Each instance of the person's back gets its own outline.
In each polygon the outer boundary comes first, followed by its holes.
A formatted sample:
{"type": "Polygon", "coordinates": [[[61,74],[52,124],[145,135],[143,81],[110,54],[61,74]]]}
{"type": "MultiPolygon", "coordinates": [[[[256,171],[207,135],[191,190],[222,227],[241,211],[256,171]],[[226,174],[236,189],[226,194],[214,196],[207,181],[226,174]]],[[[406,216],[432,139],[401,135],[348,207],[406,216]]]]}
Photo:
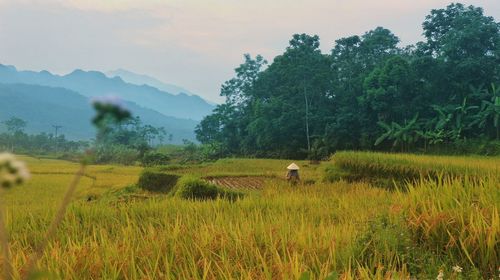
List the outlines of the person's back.
{"type": "Polygon", "coordinates": [[[297,164],[293,163],[287,167],[288,171],[287,172],[286,179],[293,184],[294,184],[300,181],[298,169],[299,171],[300,167],[297,164]]]}
{"type": "Polygon", "coordinates": [[[287,175],[287,177],[286,175],[288,181],[292,182],[296,182],[300,181],[300,179],[299,175],[298,170],[288,170],[287,175]]]}

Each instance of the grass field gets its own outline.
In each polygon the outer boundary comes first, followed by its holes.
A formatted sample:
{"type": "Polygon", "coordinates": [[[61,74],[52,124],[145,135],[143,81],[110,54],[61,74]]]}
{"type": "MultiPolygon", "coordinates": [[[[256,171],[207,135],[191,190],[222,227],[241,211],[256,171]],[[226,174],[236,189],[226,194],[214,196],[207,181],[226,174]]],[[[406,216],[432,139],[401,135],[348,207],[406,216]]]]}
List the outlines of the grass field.
{"type": "MultiPolygon", "coordinates": [[[[318,165],[300,162],[302,179],[309,184],[291,186],[282,179],[289,161],[253,159],[226,159],[199,165],[157,167],[159,171],[181,175],[189,174],[217,182],[223,187],[235,187],[247,193],[244,198],[234,201],[223,200],[192,201],[161,194],[150,193],[133,188],[142,169],[138,167],[108,166],[89,166],[63,222],[38,264],[42,279],[153,279],[405,279],[412,277],[419,279],[435,279],[441,271],[445,279],[500,279],[500,217],[499,158],[434,157],[345,152],[334,156],[332,161],[318,165]],[[359,174],[369,177],[408,176],[411,180],[390,189],[374,187],[359,174]],[[331,164],[343,174],[353,174],[348,181],[340,176],[323,181],[331,164]],[[441,175],[415,178],[414,174],[432,174],[441,175]],[[134,199],[122,199],[132,191],[134,199]],[[245,191],[246,177],[249,188],[245,191]]],[[[22,269],[36,245],[40,243],[61,199],[79,165],[71,162],[23,157],[34,176],[27,184],[0,192],[9,230],[12,260],[17,279],[23,275],[22,269]]]]}

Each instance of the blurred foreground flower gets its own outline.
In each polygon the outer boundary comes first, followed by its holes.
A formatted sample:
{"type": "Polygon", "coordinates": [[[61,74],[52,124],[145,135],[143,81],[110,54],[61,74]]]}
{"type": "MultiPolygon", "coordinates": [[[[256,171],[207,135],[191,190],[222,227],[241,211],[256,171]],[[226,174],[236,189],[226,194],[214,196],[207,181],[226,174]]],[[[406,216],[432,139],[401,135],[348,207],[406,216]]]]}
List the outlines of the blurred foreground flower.
{"type": "MultiPolygon", "coordinates": [[[[22,183],[30,177],[29,171],[24,162],[17,160],[15,156],[9,153],[0,153],[0,188],[9,188],[22,183]]],[[[0,248],[2,252],[4,279],[13,279],[12,264],[9,250],[10,250],[7,230],[4,218],[3,209],[2,210],[3,203],[0,203],[0,248]]]]}
{"type": "Polygon", "coordinates": [[[130,111],[125,107],[123,102],[120,98],[113,96],[106,96],[104,97],[94,98],[91,103],[96,111],[96,114],[92,121],[95,126],[99,127],[103,126],[106,120],[111,120],[118,123],[131,117],[130,111]]]}
{"type": "Polygon", "coordinates": [[[457,273],[461,273],[463,271],[462,267],[461,267],[457,265],[452,267],[453,271],[457,273]]]}
{"type": "Polygon", "coordinates": [[[444,278],[444,274],[443,270],[440,270],[438,275],[436,279],[437,280],[443,280],[444,278]]]}
{"type": "Polygon", "coordinates": [[[24,162],[17,160],[13,154],[7,153],[0,153],[0,186],[4,188],[9,188],[15,185],[18,185],[29,179],[30,175],[29,171],[24,162]]]}

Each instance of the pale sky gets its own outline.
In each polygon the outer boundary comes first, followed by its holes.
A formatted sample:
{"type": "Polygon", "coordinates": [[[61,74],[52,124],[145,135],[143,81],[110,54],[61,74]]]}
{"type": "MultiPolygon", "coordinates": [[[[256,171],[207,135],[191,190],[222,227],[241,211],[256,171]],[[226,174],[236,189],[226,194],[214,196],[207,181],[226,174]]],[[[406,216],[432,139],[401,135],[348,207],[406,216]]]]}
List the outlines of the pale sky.
{"type": "MultiPolygon", "coordinates": [[[[0,63],[13,65],[22,70],[46,70],[63,75],[76,69],[107,71],[121,68],[155,77],[163,81],[184,87],[211,101],[221,102],[219,95],[220,84],[233,77],[233,69],[243,62],[243,53],[261,54],[270,62],[275,56],[283,52],[294,32],[320,35],[322,50],[326,53],[332,48],[335,40],[350,35],[359,35],[378,26],[388,28],[401,38],[403,45],[411,44],[421,40],[421,23],[432,8],[444,8],[451,1],[437,0],[30,0],[0,0],[0,63]]],[[[500,21],[500,0],[468,0],[461,3],[483,7],[486,14],[500,21]]]]}

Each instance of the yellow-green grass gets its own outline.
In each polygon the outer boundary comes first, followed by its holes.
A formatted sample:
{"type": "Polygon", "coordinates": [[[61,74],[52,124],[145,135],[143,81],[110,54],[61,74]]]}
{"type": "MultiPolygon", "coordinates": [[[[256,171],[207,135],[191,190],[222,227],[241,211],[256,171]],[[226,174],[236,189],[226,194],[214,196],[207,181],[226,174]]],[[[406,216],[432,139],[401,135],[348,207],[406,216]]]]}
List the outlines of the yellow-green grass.
{"type": "Polygon", "coordinates": [[[478,183],[477,181],[442,178],[438,180],[425,179],[408,185],[408,192],[399,194],[399,198],[404,206],[404,213],[407,225],[414,236],[416,241],[419,245],[437,253],[447,255],[449,259],[462,265],[471,265],[485,272],[497,273],[500,268],[500,220],[499,216],[500,204],[500,186],[498,180],[494,180],[490,177],[482,180],[478,183]]]}
{"type": "Polygon", "coordinates": [[[190,174],[202,177],[251,176],[278,177],[285,178],[287,172],[286,167],[293,162],[297,163],[301,169],[300,170],[301,175],[308,178],[315,179],[321,176],[319,164],[312,164],[308,161],[279,160],[273,159],[252,159],[229,158],[225,159],[222,159],[210,164],[205,164],[181,166],[175,166],[170,169],[167,165],[163,170],[174,173],[181,174],[190,174]]]}
{"type": "MultiPolygon", "coordinates": [[[[13,188],[6,191],[0,192],[0,198],[6,206],[7,217],[10,221],[12,213],[26,213],[31,214],[35,213],[48,216],[52,215],[54,210],[58,207],[67,188],[73,178],[75,173],[78,169],[78,164],[59,160],[42,160],[26,157],[21,157],[22,160],[26,161],[32,174],[32,179],[22,186],[13,188]]],[[[136,182],[141,169],[136,167],[106,166],[89,166],[86,170],[87,176],[82,178],[75,194],[75,200],[84,200],[89,196],[96,197],[110,191],[120,189],[136,182]]]]}
{"type": "MultiPolygon", "coordinates": [[[[67,215],[37,267],[53,279],[296,279],[310,275],[310,279],[369,279],[406,279],[411,276],[421,279],[434,279],[442,268],[447,278],[459,276],[451,271],[454,264],[464,267],[463,278],[495,277],[498,258],[498,226],[499,190],[496,181],[485,179],[478,185],[448,181],[437,185],[431,181],[416,182],[405,192],[395,192],[373,187],[366,183],[350,183],[343,181],[302,186],[291,186],[281,180],[269,180],[262,191],[250,193],[241,200],[190,201],[164,195],[150,195],[151,199],[120,202],[104,199],[87,202],[86,197],[122,190],[137,181],[141,168],[116,166],[89,166],[67,215]],[[451,239],[460,241],[446,251],[442,246],[451,239]],[[468,189],[460,193],[460,186],[468,189]]],[[[26,184],[0,193],[6,209],[16,278],[33,249],[42,239],[58,204],[78,165],[64,161],[24,158],[33,172],[33,179],[26,184]]],[[[233,175],[238,176],[257,174],[282,177],[290,161],[246,159],[225,159],[214,163],[177,168],[168,172],[201,176],[233,175]]],[[[302,179],[316,179],[323,176],[322,166],[300,162],[302,179]]],[[[454,158],[447,158],[451,165],[454,158]]]]}
{"type": "MultiPolygon", "coordinates": [[[[234,279],[297,278],[305,271],[312,271],[322,279],[335,270],[342,271],[349,265],[356,253],[356,238],[366,222],[378,213],[361,210],[389,205],[388,192],[362,184],[354,185],[339,183],[334,186],[319,185],[305,189],[293,188],[287,185],[270,185],[258,196],[252,196],[233,202],[223,200],[200,202],[161,197],[145,201],[122,204],[112,204],[98,201],[90,203],[78,200],[74,202],[54,240],[47,249],[38,267],[52,273],[52,277],[64,279],[88,279],[93,278],[116,279],[234,279]]],[[[11,235],[14,266],[18,269],[22,267],[36,243],[40,241],[49,222],[51,211],[33,213],[28,209],[9,212],[9,227],[11,235]]],[[[68,182],[61,180],[61,185],[68,182]]]]}
{"type": "Polygon", "coordinates": [[[398,180],[402,180],[417,179],[421,177],[431,177],[436,178],[441,176],[482,178],[487,177],[492,177],[499,178],[500,170],[500,157],[458,156],[437,156],[402,154],[379,153],[371,152],[338,152],[333,156],[332,160],[336,167],[346,172],[352,177],[364,178],[371,177],[377,177],[392,178],[398,180]]]}

